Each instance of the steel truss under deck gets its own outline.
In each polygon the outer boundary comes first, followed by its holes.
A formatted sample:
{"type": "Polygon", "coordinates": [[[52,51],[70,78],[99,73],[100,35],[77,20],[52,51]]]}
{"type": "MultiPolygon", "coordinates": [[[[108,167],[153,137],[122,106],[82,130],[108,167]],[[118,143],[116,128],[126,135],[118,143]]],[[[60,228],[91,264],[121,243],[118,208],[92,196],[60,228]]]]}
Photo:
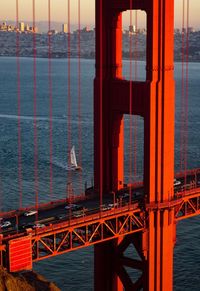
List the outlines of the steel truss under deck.
{"type": "MultiPolygon", "coordinates": [[[[78,249],[101,243],[105,243],[113,239],[121,238],[122,241],[127,240],[132,242],[134,237],[138,239],[139,233],[143,234],[147,232],[146,224],[150,213],[157,211],[159,209],[164,212],[167,209],[173,211],[176,222],[200,214],[200,192],[198,188],[194,188],[194,189],[183,192],[177,194],[178,197],[172,201],[160,204],[145,204],[141,202],[139,207],[138,203],[133,204],[114,209],[78,218],[74,218],[68,221],[63,221],[56,224],[39,229],[36,230],[28,229],[23,233],[19,233],[14,235],[5,236],[1,235],[0,260],[1,266],[9,268],[10,263],[8,259],[10,250],[9,247],[11,243],[20,240],[26,237],[30,239],[31,245],[31,252],[32,262],[34,262],[42,260],[78,249]]],[[[142,262],[136,262],[132,259],[124,258],[119,260],[125,264],[135,265],[141,270],[142,262]]],[[[124,273],[120,267],[118,271],[124,273]]]]}

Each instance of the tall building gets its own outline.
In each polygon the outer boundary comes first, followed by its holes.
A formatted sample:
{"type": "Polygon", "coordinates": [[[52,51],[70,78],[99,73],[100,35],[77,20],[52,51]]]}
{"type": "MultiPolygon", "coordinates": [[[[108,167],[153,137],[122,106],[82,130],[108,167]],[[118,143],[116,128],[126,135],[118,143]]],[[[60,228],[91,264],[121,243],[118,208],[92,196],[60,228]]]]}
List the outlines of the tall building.
{"type": "Polygon", "coordinates": [[[28,33],[29,29],[29,24],[26,24],[25,28],[25,32],[26,30],[28,33]]]}
{"type": "Polygon", "coordinates": [[[136,26],[134,25],[130,25],[129,28],[129,32],[132,33],[136,33],[136,26]]]}
{"type": "Polygon", "coordinates": [[[19,25],[19,31],[24,32],[25,30],[25,26],[24,22],[20,22],[19,25]]]}
{"type": "Polygon", "coordinates": [[[66,24],[62,24],[62,31],[63,33],[67,33],[68,31],[68,25],[66,24]]]}

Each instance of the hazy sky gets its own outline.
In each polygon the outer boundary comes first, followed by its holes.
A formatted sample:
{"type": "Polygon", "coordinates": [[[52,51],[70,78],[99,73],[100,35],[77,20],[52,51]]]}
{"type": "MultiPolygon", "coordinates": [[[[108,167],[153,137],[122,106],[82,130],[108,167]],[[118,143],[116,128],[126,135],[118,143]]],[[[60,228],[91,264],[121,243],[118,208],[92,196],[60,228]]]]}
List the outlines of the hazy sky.
{"type": "MultiPolygon", "coordinates": [[[[52,20],[62,22],[67,22],[67,0],[51,0],[52,10],[51,16],[52,20]]],[[[82,5],[81,14],[81,22],[85,25],[94,25],[94,8],[95,0],[81,0],[81,7],[82,5]]],[[[5,20],[15,20],[16,10],[16,0],[0,0],[0,21],[5,20]]],[[[190,25],[195,27],[200,28],[200,22],[199,18],[200,10],[200,0],[189,0],[190,6],[190,25]]],[[[32,16],[32,0],[19,0],[19,16],[21,20],[26,20],[31,22],[32,16]]],[[[37,20],[47,20],[47,6],[48,0],[35,0],[36,4],[36,16],[37,20]]],[[[183,0],[175,0],[175,27],[181,27],[182,7],[183,0]]],[[[76,24],[77,20],[77,4],[78,0],[71,0],[71,22],[76,24]]],[[[139,26],[143,26],[143,18],[141,15],[139,23],[139,26]]],[[[125,21],[127,25],[129,20],[125,21]]]]}

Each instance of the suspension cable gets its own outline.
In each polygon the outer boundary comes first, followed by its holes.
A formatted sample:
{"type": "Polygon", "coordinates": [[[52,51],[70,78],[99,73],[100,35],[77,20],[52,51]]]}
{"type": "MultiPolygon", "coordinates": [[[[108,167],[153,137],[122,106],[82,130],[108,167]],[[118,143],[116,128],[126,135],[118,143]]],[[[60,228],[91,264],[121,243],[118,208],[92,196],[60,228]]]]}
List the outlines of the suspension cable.
{"type": "MultiPolygon", "coordinates": [[[[188,68],[189,63],[188,60],[189,62],[189,0],[187,0],[187,17],[186,21],[187,25],[186,36],[186,94],[185,92],[186,98],[186,123],[187,135],[188,133],[188,81],[189,67],[188,68]]],[[[188,136],[186,136],[186,147],[187,145],[187,140],[188,136]]],[[[187,148],[186,150],[186,156],[187,154],[187,148]]]]}
{"type": "Polygon", "coordinates": [[[186,13],[186,54],[185,65],[186,69],[185,74],[185,131],[184,129],[185,135],[185,139],[184,162],[185,182],[186,185],[187,167],[187,160],[188,142],[188,75],[189,71],[188,70],[189,50],[189,0],[187,0],[186,13]]]}
{"type": "Polygon", "coordinates": [[[102,113],[103,107],[103,5],[101,0],[100,2],[100,77],[99,75],[100,81],[100,142],[100,173],[99,171],[100,179],[100,190],[99,188],[100,194],[100,207],[103,203],[103,111],[102,113]]]}
{"type": "MultiPolygon", "coordinates": [[[[80,0],[78,0],[78,121],[79,127],[78,133],[79,149],[79,164],[82,169],[82,124],[81,120],[82,116],[81,107],[81,9],[80,0]]],[[[82,171],[80,173],[80,190],[82,194],[83,179],[82,172],[82,171]]]]}
{"type": "Polygon", "coordinates": [[[50,198],[52,201],[53,195],[53,124],[52,120],[53,112],[53,107],[52,102],[53,104],[52,87],[52,71],[51,52],[51,0],[48,0],[48,73],[49,93],[49,128],[50,126],[49,135],[49,148],[50,154],[49,152],[50,158],[50,198]]]}
{"type": "Polygon", "coordinates": [[[3,212],[3,199],[4,201],[3,197],[4,199],[3,192],[3,185],[2,180],[0,175],[0,213],[3,212]]]}
{"type": "MultiPolygon", "coordinates": [[[[32,0],[33,18],[33,83],[34,97],[33,95],[34,103],[34,177],[35,199],[35,206],[37,210],[38,208],[38,192],[39,188],[38,177],[38,143],[37,124],[37,89],[36,70],[36,56],[37,58],[36,49],[36,34],[35,27],[36,29],[35,12],[35,0],[32,0]]],[[[36,213],[36,221],[38,218],[38,213],[36,213]]]]}
{"type": "Polygon", "coordinates": [[[181,112],[181,116],[180,135],[180,170],[183,171],[184,169],[184,156],[185,158],[184,151],[184,125],[185,121],[184,110],[185,106],[184,93],[184,59],[185,41],[185,0],[183,0],[182,17],[182,32],[181,30],[182,38],[182,54],[181,73],[181,112]]]}
{"type": "MultiPolygon", "coordinates": [[[[136,9],[135,14],[135,37],[134,48],[135,52],[134,53],[135,57],[134,66],[134,80],[137,81],[138,67],[138,52],[137,54],[138,46],[138,14],[136,9]]],[[[134,136],[134,146],[133,144],[134,150],[134,174],[135,180],[136,182],[137,170],[137,133],[138,119],[136,115],[134,115],[133,118],[134,136]]]]}
{"type": "Polygon", "coordinates": [[[21,133],[21,89],[20,70],[20,56],[19,37],[19,2],[20,1],[16,0],[16,56],[17,76],[17,100],[18,120],[18,175],[19,195],[19,207],[21,210],[22,206],[22,199],[23,195],[22,184],[22,152],[21,133]]]}
{"type": "Polygon", "coordinates": [[[129,203],[131,204],[132,197],[131,193],[132,175],[132,135],[133,123],[132,116],[133,112],[132,107],[132,35],[133,31],[132,30],[133,26],[132,7],[132,0],[130,0],[130,18],[129,37],[129,73],[130,77],[129,88],[129,185],[130,183],[129,192],[129,203]]]}
{"type": "Polygon", "coordinates": [[[185,0],[183,0],[182,26],[182,75],[181,96],[181,146],[180,159],[181,165],[181,169],[184,173],[185,185],[187,182],[186,176],[187,168],[187,160],[188,138],[188,62],[189,56],[188,58],[189,52],[189,0],[187,0],[186,7],[185,6],[185,0]],[[186,21],[185,18],[185,14],[186,16],[186,21]],[[185,25],[185,21],[186,23],[186,28],[185,25]]]}
{"type": "MultiPolygon", "coordinates": [[[[67,41],[68,53],[68,93],[67,104],[68,108],[67,121],[67,125],[68,149],[68,160],[67,162],[69,166],[70,151],[71,149],[71,38],[70,34],[71,32],[70,13],[70,0],[68,0],[68,39],[67,41]]],[[[72,188],[68,186],[71,185],[71,173],[69,170],[67,177],[67,195],[69,199],[70,202],[71,200],[72,191],[70,190],[69,192],[69,187],[70,189],[72,188]]]]}

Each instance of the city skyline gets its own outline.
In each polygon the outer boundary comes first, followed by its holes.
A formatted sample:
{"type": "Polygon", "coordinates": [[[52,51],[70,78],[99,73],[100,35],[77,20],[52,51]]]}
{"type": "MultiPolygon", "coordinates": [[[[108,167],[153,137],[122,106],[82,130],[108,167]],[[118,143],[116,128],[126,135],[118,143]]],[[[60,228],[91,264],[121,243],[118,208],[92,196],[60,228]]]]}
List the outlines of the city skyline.
{"type": "MultiPolygon", "coordinates": [[[[51,20],[60,22],[67,23],[68,5],[68,1],[64,0],[51,0],[51,20]]],[[[95,15],[94,10],[95,4],[95,0],[80,0],[81,6],[81,21],[82,25],[94,26],[94,19],[95,15]]],[[[16,0],[12,0],[6,1],[0,0],[0,19],[7,21],[14,21],[16,18],[16,0]]],[[[32,0],[19,0],[19,17],[20,21],[31,22],[32,18],[32,0]],[[24,2],[27,5],[23,5],[24,2]]],[[[200,28],[199,17],[200,6],[200,2],[195,0],[189,0],[190,8],[190,25],[196,28],[200,28]]],[[[36,8],[36,21],[44,21],[48,20],[48,0],[35,0],[36,8]]],[[[183,0],[175,0],[175,27],[181,27],[182,23],[182,6],[183,0]]],[[[78,0],[74,0],[70,2],[71,10],[70,16],[72,25],[76,25],[78,21],[78,0]]],[[[145,13],[141,11],[138,17],[138,27],[145,27],[145,13]]],[[[126,28],[129,24],[129,13],[124,13],[123,22],[126,28]]],[[[188,2],[185,0],[185,4],[188,2]]]]}

